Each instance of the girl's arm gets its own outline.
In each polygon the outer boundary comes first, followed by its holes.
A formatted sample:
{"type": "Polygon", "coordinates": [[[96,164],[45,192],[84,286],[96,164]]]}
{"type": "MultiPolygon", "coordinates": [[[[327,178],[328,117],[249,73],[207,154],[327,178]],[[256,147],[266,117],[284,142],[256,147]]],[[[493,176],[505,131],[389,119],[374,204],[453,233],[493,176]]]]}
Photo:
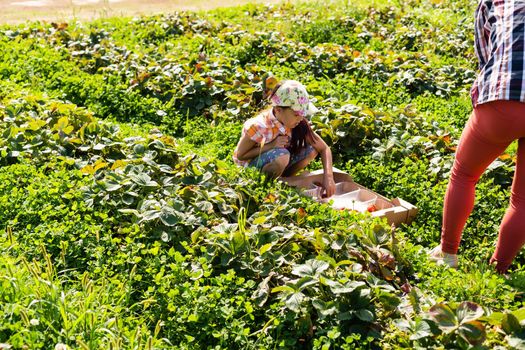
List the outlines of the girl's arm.
{"type": "Polygon", "coordinates": [[[307,141],[318,153],[321,157],[322,162],[323,166],[323,185],[325,192],[325,197],[331,197],[335,192],[335,182],[333,176],[333,170],[332,155],[331,150],[321,137],[312,131],[312,134],[307,134],[307,141]]]}
{"type": "Polygon", "coordinates": [[[249,135],[244,134],[239,141],[237,147],[237,159],[241,161],[247,161],[253,159],[261,154],[270,150],[277,147],[286,147],[289,141],[289,136],[279,136],[272,141],[264,144],[262,148],[255,142],[250,139],[249,135]]]}

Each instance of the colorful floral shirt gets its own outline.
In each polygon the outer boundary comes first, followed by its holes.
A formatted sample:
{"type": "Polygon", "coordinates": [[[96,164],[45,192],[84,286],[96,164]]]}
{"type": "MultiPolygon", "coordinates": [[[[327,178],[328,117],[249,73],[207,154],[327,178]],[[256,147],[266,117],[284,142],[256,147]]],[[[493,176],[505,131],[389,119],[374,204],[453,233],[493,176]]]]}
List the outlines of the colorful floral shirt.
{"type": "MultiPolygon", "coordinates": [[[[241,139],[246,135],[259,146],[261,147],[270,142],[271,142],[280,135],[291,136],[291,129],[283,125],[274,115],[272,109],[269,109],[264,111],[255,117],[248,120],[244,124],[241,139]]],[[[244,166],[248,165],[250,161],[242,161],[237,159],[237,147],[234,152],[233,159],[236,164],[244,166]]]]}
{"type": "Polygon", "coordinates": [[[471,90],[472,102],[474,106],[494,100],[514,100],[525,102],[525,72],[524,68],[525,52],[525,0],[480,0],[475,16],[475,49],[479,62],[480,71],[471,90]]]}

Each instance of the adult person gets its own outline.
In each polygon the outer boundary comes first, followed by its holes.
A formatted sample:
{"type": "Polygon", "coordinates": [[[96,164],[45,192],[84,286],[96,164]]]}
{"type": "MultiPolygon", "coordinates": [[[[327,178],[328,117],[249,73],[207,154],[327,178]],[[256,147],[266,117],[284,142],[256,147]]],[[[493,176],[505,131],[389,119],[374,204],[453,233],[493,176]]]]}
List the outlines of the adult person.
{"type": "Polygon", "coordinates": [[[234,152],[234,160],[238,165],[255,167],[274,178],[282,176],[291,176],[303,169],[320,154],[324,170],[323,183],[324,196],[329,197],[335,193],[335,185],[332,168],[332,154],[330,149],[320,136],[313,131],[307,119],[318,110],[311,102],[306,89],[300,82],[293,80],[285,80],[276,85],[272,91],[269,98],[271,106],[245,122],[240,139],[234,152]]]}
{"type": "Polygon", "coordinates": [[[473,208],[475,195],[475,185],[481,175],[486,169],[514,140],[518,140],[517,161],[511,191],[510,203],[500,225],[496,247],[490,261],[499,273],[505,273],[513,260],[525,242],[525,77],[524,70],[525,50],[525,0],[480,0],[475,13],[475,49],[479,62],[479,74],[471,89],[473,112],[461,136],[444,201],[441,243],[429,253],[430,259],[456,268],[458,264],[457,253],[463,228],[473,208]]]}

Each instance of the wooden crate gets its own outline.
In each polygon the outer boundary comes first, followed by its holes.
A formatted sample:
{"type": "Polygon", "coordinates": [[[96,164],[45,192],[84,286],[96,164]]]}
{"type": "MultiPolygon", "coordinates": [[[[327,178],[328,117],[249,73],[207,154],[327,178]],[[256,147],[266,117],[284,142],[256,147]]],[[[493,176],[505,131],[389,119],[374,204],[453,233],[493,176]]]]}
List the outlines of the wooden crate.
{"type": "Polygon", "coordinates": [[[291,186],[302,189],[304,194],[314,198],[320,202],[330,203],[336,209],[356,210],[360,212],[369,211],[372,216],[386,218],[389,224],[398,225],[403,223],[410,224],[416,215],[418,210],[417,207],[400,198],[396,198],[391,200],[353,181],[352,176],[335,168],[334,167],[333,172],[336,185],[336,192],[334,196],[329,198],[322,198],[319,185],[323,182],[323,169],[312,172],[304,172],[297,176],[280,178],[281,180],[291,186]]]}

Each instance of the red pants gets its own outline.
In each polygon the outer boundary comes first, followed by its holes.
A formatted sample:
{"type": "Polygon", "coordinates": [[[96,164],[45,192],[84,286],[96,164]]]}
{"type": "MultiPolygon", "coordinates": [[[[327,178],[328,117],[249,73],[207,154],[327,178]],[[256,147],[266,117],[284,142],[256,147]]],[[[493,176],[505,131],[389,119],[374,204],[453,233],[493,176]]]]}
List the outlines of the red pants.
{"type": "Polygon", "coordinates": [[[496,269],[500,272],[505,272],[525,242],[525,103],[514,101],[497,101],[478,105],[474,110],[461,136],[444,202],[441,244],[442,251],[456,255],[460,242],[462,231],[474,205],[476,182],[489,165],[507,148],[512,141],[519,139],[518,147],[516,169],[512,185],[510,203],[500,227],[496,249],[491,259],[491,263],[496,263],[496,269]]]}

